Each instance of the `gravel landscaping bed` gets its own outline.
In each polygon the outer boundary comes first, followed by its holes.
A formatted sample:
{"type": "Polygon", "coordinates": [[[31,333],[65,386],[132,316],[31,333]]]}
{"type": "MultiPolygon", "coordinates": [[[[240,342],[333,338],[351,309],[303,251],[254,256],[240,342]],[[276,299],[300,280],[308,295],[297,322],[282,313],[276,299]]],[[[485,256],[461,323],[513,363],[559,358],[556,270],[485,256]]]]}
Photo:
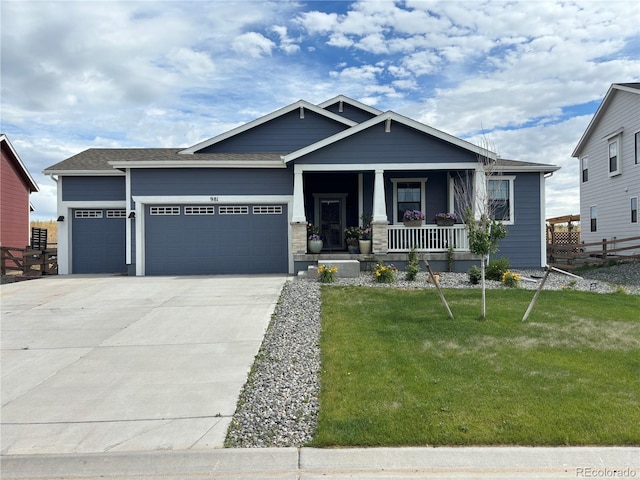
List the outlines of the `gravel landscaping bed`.
{"type": "MultiPolygon", "coordinates": [[[[320,287],[315,280],[298,279],[286,283],[262,344],[246,383],[241,393],[237,408],[229,428],[225,447],[268,447],[301,446],[311,440],[314,432],[319,408],[319,383],[320,361],[319,343],[320,333],[320,287]]],[[[545,283],[545,290],[571,289],[599,293],[610,293],[622,288],[630,294],[640,295],[640,262],[636,262],[591,270],[582,273],[583,280],[552,272],[545,283]]],[[[401,271],[395,284],[376,284],[369,272],[353,279],[338,279],[333,285],[360,285],[378,288],[436,288],[427,281],[427,273],[421,272],[415,282],[403,281],[401,271]]],[[[467,274],[445,273],[441,274],[440,284],[444,288],[481,288],[469,283],[467,274]]],[[[521,288],[535,290],[544,274],[543,270],[514,270],[533,281],[521,281],[521,288]]],[[[487,288],[505,288],[498,282],[488,281],[487,288]]]]}

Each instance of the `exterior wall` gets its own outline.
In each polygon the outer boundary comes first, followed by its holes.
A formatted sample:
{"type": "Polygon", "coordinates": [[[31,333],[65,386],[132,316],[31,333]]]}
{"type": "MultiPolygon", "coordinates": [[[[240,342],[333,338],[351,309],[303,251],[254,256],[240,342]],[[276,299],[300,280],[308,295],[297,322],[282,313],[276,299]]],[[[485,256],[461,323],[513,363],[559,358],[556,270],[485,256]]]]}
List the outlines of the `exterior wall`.
{"type": "Polygon", "coordinates": [[[362,123],[374,117],[374,115],[349,104],[343,101],[343,110],[341,113],[339,110],[339,102],[325,108],[325,110],[329,111],[333,113],[344,117],[350,120],[354,121],[358,123],[362,123]]]}
{"type": "Polygon", "coordinates": [[[357,164],[404,163],[449,163],[478,162],[474,153],[396,122],[392,122],[390,133],[385,133],[385,126],[383,122],[295,160],[296,164],[340,164],[344,163],[357,164]]]}
{"type": "Polygon", "coordinates": [[[18,172],[3,147],[0,168],[0,245],[12,247],[25,248],[29,243],[29,191],[23,182],[18,172]]]}
{"type": "Polygon", "coordinates": [[[305,109],[304,119],[300,119],[299,108],[289,113],[203,149],[199,153],[241,152],[245,153],[252,152],[276,152],[289,153],[316,142],[348,128],[347,126],[311,111],[305,109]]]}
{"type": "Polygon", "coordinates": [[[126,199],[125,184],[125,176],[65,176],[60,178],[62,185],[62,201],[114,201],[126,199]]]}
{"type": "MultiPolygon", "coordinates": [[[[580,174],[580,192],[581,240],[585,243],[599,242],[603,239],[624,238],[640,235],[640,223],[631,224],[630,211],[631,196],[640,198],[640,164],[635,164],[635,133],[640,130],[640,95],[618,90],[615,90],[606,110],[592,131],[589,138],[580,154],[580,158],[588,157],[588,182],[583,182],[580,174]],[[608,167],[608,143],[606,137],[620,128],[624,128],[621,134],[621,174],[610,178],[608,167]],[[590,206],[598,206],[597,232],[590,232],[590,206]]],[[[628,253],[640,254],[640,251],[628,253]]]]}
{"type": "Polygon", "coordinates": [[[151,195],[158,196],[181,195],[291,195],[293,191],[293,173],[291,167],[286,169],[201,169],[197,168],[181,169],[140,169],[131,171],[131,187],[132,195],[151,195]]]}
{"type": "Polygon", "coordinates": [[[515,221],[513,225],[507,225],[508,236],[499,243],[499,251],[491,258],[505,257],[509,258],[513,268],[536,268],[541,267],[542,253],[542,238],[541,229],[544,224],[540,209],[541,202],[540,181],[540,172],[533,173],[505,173],[505,175],[514,175],[514,211],[515,221]]]}

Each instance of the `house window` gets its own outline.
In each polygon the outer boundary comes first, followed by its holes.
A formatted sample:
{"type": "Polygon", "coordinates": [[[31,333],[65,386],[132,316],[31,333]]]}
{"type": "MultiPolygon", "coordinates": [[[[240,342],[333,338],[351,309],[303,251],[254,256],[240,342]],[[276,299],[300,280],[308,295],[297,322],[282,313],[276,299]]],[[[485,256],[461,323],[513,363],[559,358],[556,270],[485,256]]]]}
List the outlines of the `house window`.
{"type": "Polygon", "coordinates": [[[405,210],[418,210],[425,212],[426,208],[425,203],[425,186],[426,178],[413,178],[411,179],[392,179],[394,194],[394,223],[401,223],[405,210]]]}
{"type": "Polygon", "coordinates": [[[157,215],[180,215],[180,207],[176,206],[151,206],[150,209],[150,215],[156,216],[157,215]]]}
{"type": "Polygon", "coordinates": [[[109,218],[126,218],[126,210],[122,209],[117,209],[119,210],[107,210],[106,213],[106,217],[109,218]]]}
{"type": "Polygon", "coordinates": [[[74,214],[75,218],[103,218],[103,211],[101,210],[76,210],[74,214]]]}
{"type": "Polygon", "coordinates": [[[638,197],[631,197],[631,223],[638,223],[638,197]]]}
{"type": "Polygon", "coordinates": [[[635,143],[634,141],[635,147],[635,164],[640,164],[640,131],[635,133],[634,138],[635,136],[635,143]]]}
{"type": "Polygon", "coordinates": [[[621,168],[620,147],[619,136],[608,142],[608,154],[609,176],[617,175],[621,173],[621,168]]]}
{"type": "Polygon", "coordinates": [[[214,215],[215,211],[213,206],[184,206],[184,215],[214,215]]]}
{"type": "Polygon", "coordinates": [[[247,215],[249,212],[249,206],[221,206],[218,207],[220,215],[247,215]]]}
{"type": "Polygon", "coordinates": [[[590,231],[592,232],[596,232],[597,230],[597,206],[593,206],[591,207],[590,208],[590,231]]]}
{"type": "Polygon", "coordinates": [[[582,182],[585,183],[588,181],[588,158],[586,157],[581,159],[582,182]]]}
{"type": "Polygon", "coordinates": [[[487,187],[489,210],[489,215],[491,219],[509,224],[514,223],[514,202],[513,189],[514,177],[502,177],[499,179],[489,179],[487,187]]]}

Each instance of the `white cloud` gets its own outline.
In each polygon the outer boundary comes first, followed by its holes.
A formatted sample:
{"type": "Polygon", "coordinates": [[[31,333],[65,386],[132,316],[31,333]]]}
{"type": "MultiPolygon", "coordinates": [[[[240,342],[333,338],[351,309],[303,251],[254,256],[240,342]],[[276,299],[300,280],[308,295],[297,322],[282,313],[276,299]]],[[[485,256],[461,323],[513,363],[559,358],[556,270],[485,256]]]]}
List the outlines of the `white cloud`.
{"type": "Polygon", "coordinates": [[[267,55],[271,55],[272,48],[275,48],[276,44],[261,34],[256,32],[249,32],[238,36],[233,40],[232,47],[236,53],[249,55],[250,57],[257,58],[267,55]]]}

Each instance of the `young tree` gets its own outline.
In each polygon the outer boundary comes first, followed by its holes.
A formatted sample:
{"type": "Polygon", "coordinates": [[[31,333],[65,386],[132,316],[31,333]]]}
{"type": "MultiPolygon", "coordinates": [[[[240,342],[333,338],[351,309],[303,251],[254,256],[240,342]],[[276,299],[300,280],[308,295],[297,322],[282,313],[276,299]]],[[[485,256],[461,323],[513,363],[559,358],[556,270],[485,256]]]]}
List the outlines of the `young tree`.
{"type": "Polygon", "coordinates": [[[454,196],[468,231],[470,252],[480,256],[481,264],[482,318],[486,319],[486,294],[485,267],[489,260],[489,256],[498,250],[498,242],[507,236],[508,232],[502,222],[503,218],[497,219],[498,212],[504,211],[499,204],[502,195],[495,195],[497,192],[489,186],[502,183],[491,182],[499,179],[500,173],[497,168],[497,159],[494,153],[487,148],[488,144],[485,137],[482,147],[483,153],[478,156],[478,166],[474,174],[460,174],[454,180],[454,196]]]}

